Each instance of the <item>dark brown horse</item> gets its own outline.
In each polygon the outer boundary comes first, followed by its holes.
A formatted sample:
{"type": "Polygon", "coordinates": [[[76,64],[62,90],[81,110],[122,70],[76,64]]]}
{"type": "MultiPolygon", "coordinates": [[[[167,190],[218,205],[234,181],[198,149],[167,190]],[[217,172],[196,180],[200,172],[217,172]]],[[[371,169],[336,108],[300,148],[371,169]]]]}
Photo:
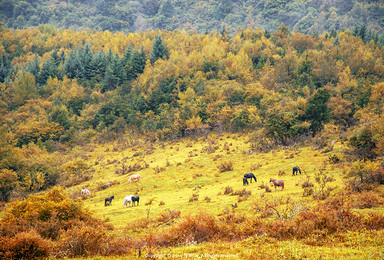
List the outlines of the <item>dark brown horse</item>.
{"type": "Polygon", "coordinates": [[[275,189],[276,192],[276,187],[279,186],[280,186],[282,191],[284,188],[284,181],[282,180],[276,180],[272,178],[270,178],[270,183],[271,181],[274,185],[275,189]]]}

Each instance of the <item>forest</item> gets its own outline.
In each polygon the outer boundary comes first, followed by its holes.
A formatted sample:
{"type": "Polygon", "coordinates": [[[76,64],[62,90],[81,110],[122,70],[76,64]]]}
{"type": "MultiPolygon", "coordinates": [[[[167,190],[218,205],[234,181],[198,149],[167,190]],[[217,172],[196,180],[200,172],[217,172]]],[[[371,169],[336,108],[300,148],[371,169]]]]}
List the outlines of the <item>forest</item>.
{"type": "Polygon", "coordinates": [[[171,31],[177,29],[194,30],[200,33],[209,32],[215,29],[219,31],[226,27],[236,28],[257,27],[271,32],[276,30],[282,22],[291,30],[300,31],[307,34],[316,33],[320,34],[324,31],[341,31],[365,24],[372,32],[382,34],[384,26],[382,15],[384,8],[382,1],[368,0],[337,0],[333,1],[323,0],[238,0],[234,1],[226,0],[187,1],[183,0],[142,0],[138,1],[130,0],[57,0],[53,1],[43,0],[32,1],[10,0],[0,0],[0,19],[10,28],[17,28],[21,29],[46,24],[53,25],[57,28],[79,30],[94,29],[100,31],[108,30],[112,32],[121,31],[126,33],[144,31],[148,29],[165,29],[171,31]]]}
{"type": "Polygon", "coordinates": [[[253,134],[254,150],[259,151],[268,151],[279,145],[287,146],[322,134],[322,130],[335,131],[345,140],[349,142],[358,159],[370,160],[383,155],[383,79],[384,73],[383,48],[372,40],[368,44],[347,30],[333,36],[327,34],[312,36],[290,31],[284,24],[275,32],[271,34],[259,29],[238,30],[234,36],[215,31],[209,34],[199,34],[177,30],[173,31],[159,30],[132,34],[62,30],[57,30],[51,26],[43,25],[35,29],[17,30],[1,29],[1,118],[2,144],[1,167],[16,173],[19,182],[28,189],[41,189],[47,185],[54,185],[57,173],[51,164],[29,164],[19,159],[33,143],[48,153],[67,149],[88,142],[90,137],[97,137],[99,142],[108,142],[127,132],[140,134],[151,140],[170,140],[211,131],[248,132],[253,134]],[[36,185],[39,174],[45,176],[44,182],[36,185]]]}
{"type": "MultiPolygon", "coordinates": [[[[0,6],[13,7],[13,16],[0,25],[0,195],[2,224],[0,228],[0,258],[41,257],[53,253],[57,256],[117,255],[127,253],[119,243],[106,235],[114,229],[110,223],[96,218],[65,195],[57,186],[73,191],[83,185],[90,185],[103,196],[108,189],[99,182],[103,177],[97,177],[99,167],[116,164],[112,185],[119,186],[119,182],[130,172],[150,171],[155,176],[167,176],[185,164],[190,170],[207,167],[207,162],[189,165],[199,149],[214,163],[237,150],[231,145],[245,139],[239,146],[247,145],[237,158],[255,155],[274,160],[275,154],[286,149],[309,149],[301,154],[309,168],[325,161],[330,172],[340,166],[343,175],[354,179],[347,185],[362,202],[378,202],[365,208],[379,207],[378,212],[356,215],[341,193],[331,197],[326,184],[332,180],[321,168],[314,181],[320,185],[317,193],[310,187],[301,182],[305,194],[321,202],[310,211],[303,211],[296,219],[280,216],[277,222],[269,222],[248,216],[226,213],[217,219],[211,215],[194,215],[180,221],[170,210],[160,213],[153,223],[149,218],[152,200],[148,202],[147,220],[142,220],[137,228],[129,225],[124,228],[135,235],[150,227],[157,231],[139,238],[124,238],[123,245],[135,252],[144,242],[148,255],[153,248],[176,247],[182,243],[184,230],[193,230],[202,220],[207,226],[197,226],[196,243],[223,241],[241,241],[245,238],[264,239],[262,234],[278,241],[286,239],[306,239],[304,244],[312,246],[326,239],[347,242],[345,233],[362,229],[377,233],[384,228],[380,192],[384,179],[382,159],[384,154],[384,50],[380,36],[382,17],[376,1],[343,1],[345,9],[334,10],[344,15],[357,11],[360,5],[371,18],[375,9],[380,19],[343,30],[326,24],[317,16],[318,27],[306,26],[302,17],[286,24],[277,19],[264,28],[251,26],[234,28],[229,19],[238,14],[236,8],[225,11],[224,1],[214,10],[201,6],[216,16],[222,11],[222,23],[206,26],[207,19],[184,29],[178,27],[189,21],[173,21],[153,29],[136,32],[137,18],[133,17],[127,33],[109,22],[103,23],[89,18],[76,28],[59,28],[55,26],[74,27],[67,16],[61,19],[47,13],[47,21],[23,19],[16,11],[25,10],[32,17],[48,6],[42,1],[3,1],[0,6]],[[189,158],[183,162],[164,161],[165,168],[156,164],[155,156],[160,149],[177,151],[189,158]],[[123,152],[129,148],[131,155],[113,160],[112,152],[123,152]],[[19,248],[26,240],[37,250],[24,251],[19,248]],[[162,225],[171,228],[171,234],[155,229],[162,225]],[[74,237],[79,237],[78,248],[71,247],[74,237]],[[88,23],[89,27],[100,26],[101,30],[87,29],[82,25],[88,23]],[[305,226],[299,224],[307,218],[312,222],[305,226]],[[342,228],[333,227],[334,222],[343,223],[342,228]],[[126,166],[128,156],[135,164],[126,166]],[[343,205],[347,208],[340,213],[338,205],[343,205]],[[224,154],[216,154],[222,145],[224,154]],[[225,135],[238,137],[223,139],[225,135]],[[324,212],[333,212],[328,217],[324,212]]],[[[71,6],[93,4],[89,12],[101,12],[96,8],[105,1],[51,1],[55,8],[65,5],[70,14],[71,6]]],[[[277,206],[269,198],[264,205],[252,203],[253,212],[269,218],[277,206]]],[[[276,2],[284,6],[302,1],[237,1],[245,6],[251,2],[258,8],[276,2]]],[[[156,17],[165,11],[165,3],[148,15],[148,24],[169,20],[156,17]]],[[[233,171],[232,162],[221,161],[218,172],[226,174],[233,171]]],[[[244,190],[239,193],[229,191],[223,195],[239,196],[239,204],[248,198],[244,190]]],[[[325,1],[307,1],[302,10],[313,9],[325,1]]],[[[254,170],[268,166],[263,160],[257,166],[247,161],[245,165],[254,170]]],[[[139,14],[133,10],[119,9],[123,1],[112,1],[116,10],[139,14]]],[[[165,1],[175,5],[175,11],[183,10],[184,1],[165,1]]],[[[289,199],[279,198],[281,204],[302,208],[289,199]]],[[[160,185],[152,183],[142,193],[158,189],[160,185]]],[[[202,175],[196,171],[191,177],[197,184],[202,175]]],[[[82,199],[88,205],[95,205],[92,197],[82,199]]],[[[262,21],[263,12],[260,8],[254,16],[262,21]]],[[[285,159],[297,158],[299,153],[291,152],[285,159]]],[[[208,204],[214,195],[221,196],[217,193],[204,197],[208,204]]],[[[196,1],[202,5],[209,5],[216,1],[196,1]]],[[[209,182],[218,176],[211,169],[209,182]]],[[[139,1],[130,1],[138,9],[139,1]]],[[[150,5],[151,0],[139,2],[150,5]]],[[[280,10],[274,14],[282,18],[280,10]]],[[[273,162],[280,167],[282,162],[273,162]]]]}

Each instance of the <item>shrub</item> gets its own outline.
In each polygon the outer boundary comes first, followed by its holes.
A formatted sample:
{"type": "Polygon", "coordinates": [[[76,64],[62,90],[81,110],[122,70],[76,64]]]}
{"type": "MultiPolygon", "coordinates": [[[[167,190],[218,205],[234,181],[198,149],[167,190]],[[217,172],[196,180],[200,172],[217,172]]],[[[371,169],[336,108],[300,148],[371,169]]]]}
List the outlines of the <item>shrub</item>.
{"type": "Polygon", "coordinates": [[[220,172],[233,171],[233,163],[230,161],[225,161],[218,165],[218,168],[220,172]]]}
{"type": "Polygon", "coordinates": [[[302,184],[303,185],[301,185],[303,189],[308,188],[314,187],[314,184],[311,182],[310,181],[308,177],[302,184]]]}
{"type": "Polygon", "coordinates": [[[303,195],[305,197],[310,196],[314,194],[314,189],[312,188],[304,188],[303,195]]]}
{"type": "Polygon", "coordinates": [[[230,186],[226,186],[224,190],[224,195],[232,194],[233,192],[233,188],[230,186]]]}
{"type": "Polygon", "coordinates": [[[189,200],[189,202],[193,202],[198,200],[199,195],[195,193],[193,194],[192,195],[189,200]]]}
{"type": "Polygon", "coordinates": [[[217,223],[216,219],[212,216],[207,214],[200,214],[196,216],[187,216],[184,221],[169,229],[165,231],[159,233],[155,235],[151,234],[146,237],[147,244],[153,244],[157,246],[165,247],[172,246],[178,246],[188,244],[193,244],[205,242],[209,241],[213,241],[216,235],[220,233],[220,227],[217,223]]]}
{"type": "Polygon", "coordinates": [[[52,252],[53,244],[51,241],[44,239],[35,231],[28,232],[24,232],[18,233],[15,237],[11,238],[3,237],[0,238],[0,259],[34,259],[46,257],[52,252]]]}
{"type": "Polygon", "coordinates": [[[79,225],[81,226],[76,226],[64,232],[60,239],[60,243],[59,250],[63,255],[71,257],[97,255],[103,254],[106,251],[104,246],[107,239],[107,236],[104,230],[98,227],[94,227],[83,225],[79,225]]]}
{"type": "Polygon", "coordinates": [[[254,171],[262,167],[262,165],[260,164],[252,164],[251,166],[251,170],[254,171]]]}
{"type": "Polygon", "coordinates": [[[248,198],[252,193],[253,192],[248,190],[244,188],[242,190],[238,190],[232,193],[232,195],[238,195],[239,197],[238,202],[241,202],[247,200],[248,198]]]}
{"type": "Polygon", "coordinates": [[[364,191],[359,194],[356,195],[353,204],[353,206],[360,209],[371,208],[379,206],[381,203],[382,205],[382,198],[381,198],[375,193],[371,191],[364,191]]]}
{"type": "MultiPolygon", "coordinates": [[[[27,200],[10,203],[2,218],[0,229],[1,235],[9,237],[13,237],[26,240],[26,244],[30,243],[39,250],[44,251],[44,246],[47,241],[52,241],[57,244],[65,244],[61,247],[57,248],[59,254],[72,256],[77,255],[92,254],[101,252],[101,240],[105,238],[105,231],[110,227],[103,222],[93,217],[87,210],[83,209],[80,201],[74,201],[64,195],[63,190],[58,188],[54,188],[48,192],[38,195],[31,195],[27,200]],[[83,248],[87,252],[76,249],[77,246],[83,248]],[[77,237],[71,238],[72,235],[77,237]]],[[[19,240],[10,240],[16,242],[19,240]]]]}
{"type": "Polygon", "coordinates": [[[330,156],[329,155],[329,159],[330,163],[336,164],[340,162],[340,158],[335,154],[334,154],[330,156]]]}
{"type": "Polygon", "coordinates": [[[10,196],[12,192],[16,186],[17,180],[17,173],[12,170],[5,169],[1,169],[0,172],[0,201],[5,202],[9,201],[10,196]]]}
{"type": "Polygon", "coordinates": [[[263,182],[261,182],[261,185],[260,183],[259,188],[264,189],[265,189],[266,192],[271,192],[271,190],[269,186],[263,182]]]}

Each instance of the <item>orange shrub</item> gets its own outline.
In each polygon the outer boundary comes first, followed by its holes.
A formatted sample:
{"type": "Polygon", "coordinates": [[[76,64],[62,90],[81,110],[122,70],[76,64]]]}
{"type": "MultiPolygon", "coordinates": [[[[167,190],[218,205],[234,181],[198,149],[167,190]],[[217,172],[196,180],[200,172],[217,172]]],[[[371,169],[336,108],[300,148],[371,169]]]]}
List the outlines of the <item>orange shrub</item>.
{"type": "Polygon", "coordinates": [[[50,241],[42,238],[38,233],[34,231],[28,232],[22,232],[18,234],[12,238],[2,237],[0,239],[0,259],[35,259],[39,258],[48,257],[52,251],[52,247],[53,243],[50,241]]]}
{"type": "Polygon", "coordinates": [[[157,246],[165,247],[170,246],[177,246],[187,244],[192,244],[204,242],[208,241],[212,241],[215,237],[220,231],[220,227],[218,226],[214,217],[210,215],[206,214],[201,214],[196,216],[187,216],[184,221],[169,229],[163,232],[161,232],[155,235],[151,234],[146,236],[147,244],[153,244],[157,246]]]}
{"type": "Polygon", "coordinates": [[[360,209],[371,208],[379,206],[382,202],[383,199],[379,197],[380,196],[371,191],[364,191],[356,195],[353,204],[353,206],[360,209]]]}
{"type": "Polygon", "coordinates": [[[60,238],[60,242],[58,248],[58,252],[62,255],[72,257],[82,256],[97,255],[103,255],[106,251],[105,245],[107,240],[107,236],[104,230],[98,227],[94,227],[83,225],[80,226],[76,226],[64,232],[60,238]]]}

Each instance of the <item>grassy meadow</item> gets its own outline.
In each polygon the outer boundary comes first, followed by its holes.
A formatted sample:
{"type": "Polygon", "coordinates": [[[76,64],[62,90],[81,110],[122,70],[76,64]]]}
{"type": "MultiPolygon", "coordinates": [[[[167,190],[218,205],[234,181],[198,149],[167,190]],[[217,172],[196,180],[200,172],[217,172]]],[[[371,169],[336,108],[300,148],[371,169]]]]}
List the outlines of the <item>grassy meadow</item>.
{"type": "MultiPolygon", "coordinates": [[[[345,148],[342,143],[335,143],[331,152],[316,150],[312,146],[300,147],[285,147],[266,153],[253,153],[247,135],[228,134],[212,135],[196,138],[188,138],[174,142],[147,142],[139,140],[121,139],[112,144],[104,145],[91,144],[83,150],[73,150],[67,157],[84,158],[93,177],[87,181],[67,189],[67,193],[73,197],[80,197],[80,190],[87,187],[91,192],[91,196],[83,199],[83,203],[95,216],[113,225],[114,229],[110,231],[118,239],[138,239],[142,237],[150,237],[162,232],[166,232],[188,217],[210,215],[218,218],[231,217],[245,220],[255,218],[261,214],[260,207],[265,201],[285,201],[285,205],[275,207],[275,211],[268,217],[285,219],[296,215],[294,209],[288,205],[303,209],[319,203],[313,196],[321,190],[322,183],[331,195],[345,188],[345,176],[350,166],[342,152],[345,148]],[[123,207],[124,196],[131,195],[140,196],[140,206],[123,207]],[[244,173],[253,172],[258,180],[244,187],[242,181],[244,173]],[[270,178],[285,180],[285,188],[275,190],[269,182],[270,178]],[[313,194],[305,197],[303,185],[306,181],[313,184],[313,194]],[[141,174],[141,181],[136,183],[127,183],[131,174],[141,174]],[[302,170],[302,175],[292,176],[292,168],[298,164],[302,170]],[[111,196],[116,197],[110,206],[104,207],[104,199],[111,196]],[[329,156],[335,154],[342,160],[338,163],[330,163],[329,156]],[[180,217],[170,217],[173,211],[180,211],[180,217]],[[322,182],[319,173],[327,178],[327,182],[322,182]],[[223,166],[230,165],[228,170],[219,170],[223,166]],[[109,182],[111,187],[105,186],[109,182]]],[[[160,259],[198,258],[233,259],[334,259],[343,257],[349,259],[382,259],[384,255],[384,231],[361,230],[361,232],[348,231],[340,238],[337,234],[323,235],[327,237],[327,243],[317,243],[317,238],[322,234],[315,234],[306,240],[288,239],[278,239],[267,234],[254,235],[230,241],[208,241],[201,243],[190,241],[177,246],[152,247],[147,244],[139,249],[131,248],[118,257],[109,257],[113,259],[127,259],[145,257],[160,259]]],[[[366,213],[370,211],[383,213],[383,208],[375,207],[368,209],[353,209],[366,213]]]]}

